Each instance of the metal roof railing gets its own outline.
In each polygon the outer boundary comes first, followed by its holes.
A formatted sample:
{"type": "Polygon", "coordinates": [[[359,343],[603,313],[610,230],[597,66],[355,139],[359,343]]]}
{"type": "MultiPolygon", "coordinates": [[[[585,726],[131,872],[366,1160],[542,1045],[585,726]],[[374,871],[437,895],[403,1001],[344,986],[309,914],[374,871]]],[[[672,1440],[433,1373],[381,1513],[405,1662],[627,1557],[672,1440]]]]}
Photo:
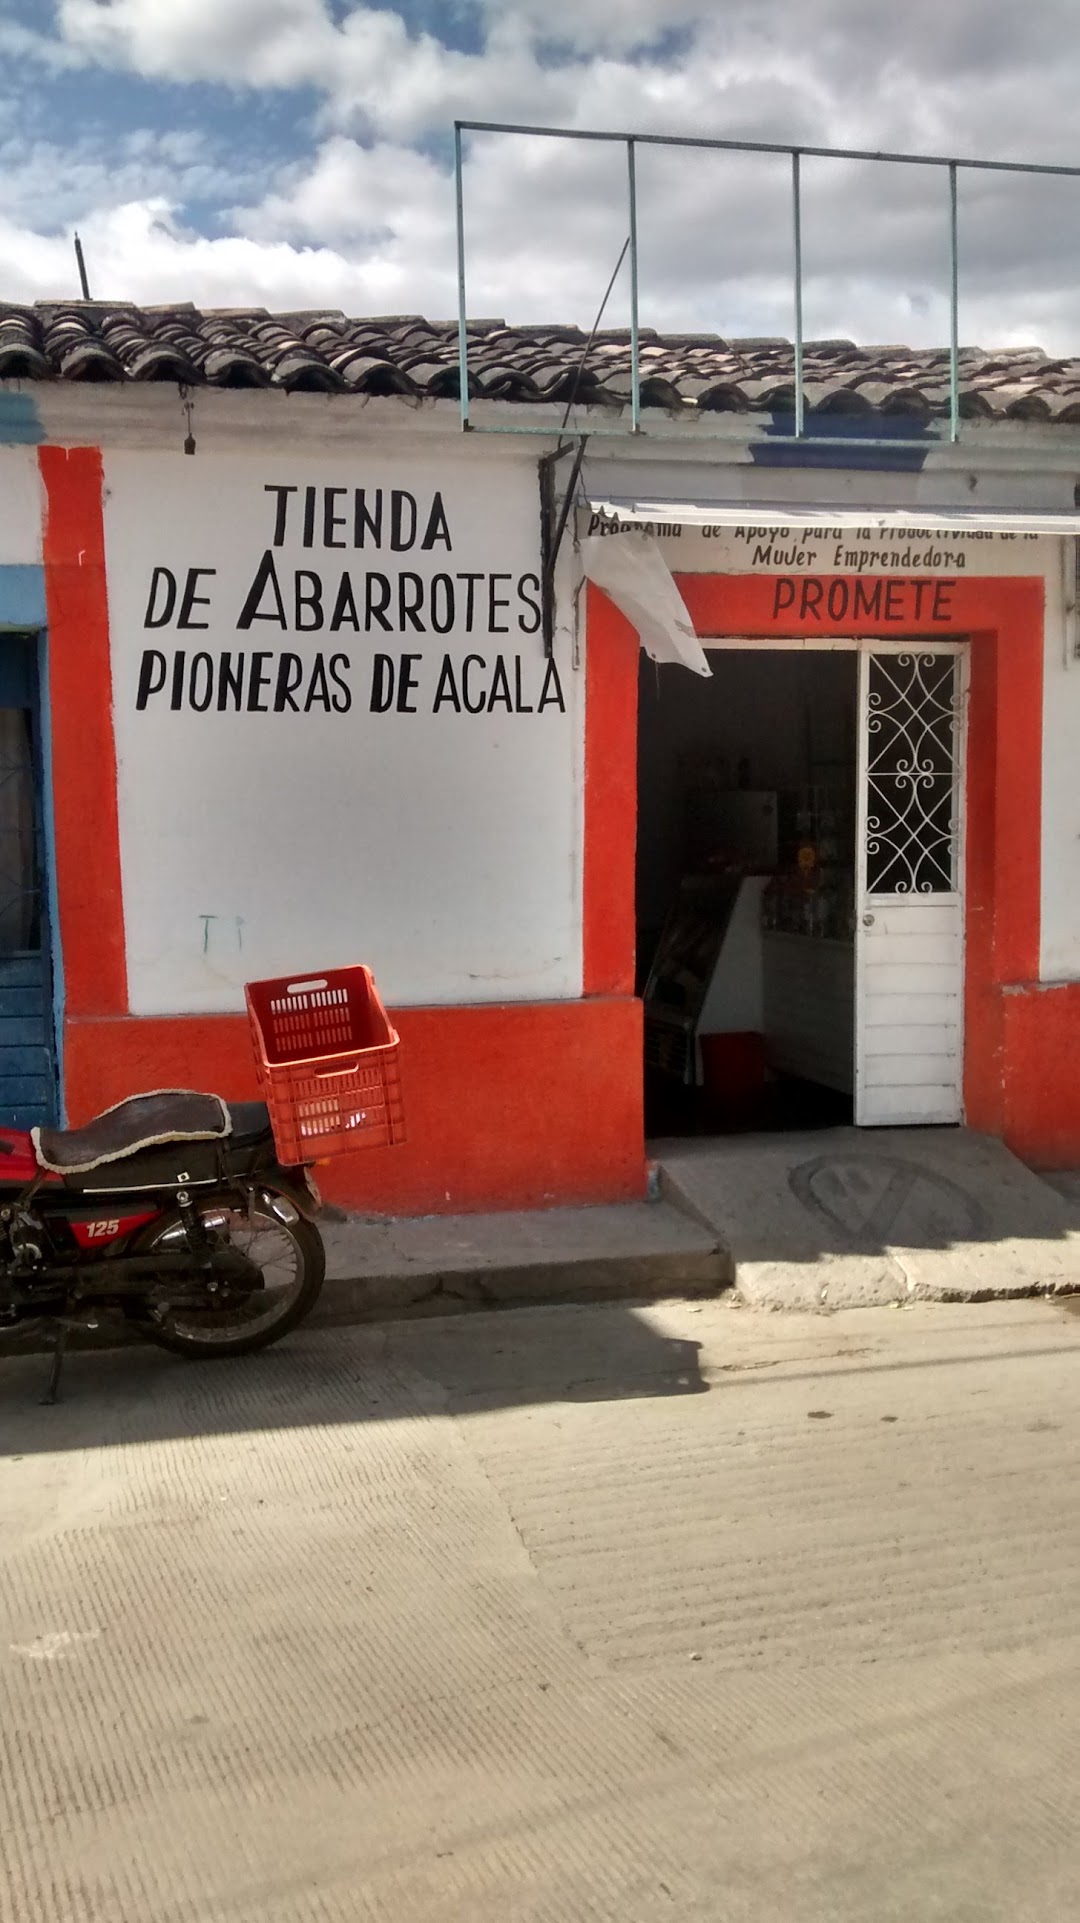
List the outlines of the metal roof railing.
{"type": "MultiPolygon", "coordinates": [[[[949,252],[949,397],[948,440],[953,443],[960,441],[960,401],[958,183],[960,172],[1080,179],[1080,166],[1006,161],[743,140],[615,131],[566,129],[510,123],[458,119],[454,124],[454,158],[457,240],[459,382],[461,429],[488,433],[551,434],[550,426],[478,424],[471,419],[469,394],[464,187],[464,136],[470,133],[620,144],[626,152],[629,275],[630,279],[631,433],[639,435],[651,432],[643,427],[639,354],[639,268],[637,150],[645,146],[788,157],[791,170],[794,338],[794,432],[769,436],[774,443],[807,443],[825,440],[807,430],[803,378],[804,353],[802,208],[803,204],[802,162],[807,158],[928,167],[946,173],[949,252]]],[[[829,435],[828,447],[874,447],[874,440],[864,437],[842,438],[829,435]]],[[[880,444],[892,448],[927,445],[925,435],[916,442],[891,437],[880,444]]],[[[627,428],[589,429],[590,434],[625,437],[627,428]]]]}

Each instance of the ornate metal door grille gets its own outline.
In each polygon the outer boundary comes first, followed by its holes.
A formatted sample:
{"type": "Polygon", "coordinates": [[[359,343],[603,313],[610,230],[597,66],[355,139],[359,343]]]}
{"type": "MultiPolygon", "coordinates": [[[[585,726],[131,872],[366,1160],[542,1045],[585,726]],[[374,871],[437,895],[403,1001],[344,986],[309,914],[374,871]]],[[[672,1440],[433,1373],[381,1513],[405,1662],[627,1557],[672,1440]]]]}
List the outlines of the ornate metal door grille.
{"type": "Polygon", "coordinates": [[[866,802],[866,893],[876,895],[953,893],[957,887],[957,775],[959,682],[956,655],[913,650],[872,656],[868,664],[866,802]]]}

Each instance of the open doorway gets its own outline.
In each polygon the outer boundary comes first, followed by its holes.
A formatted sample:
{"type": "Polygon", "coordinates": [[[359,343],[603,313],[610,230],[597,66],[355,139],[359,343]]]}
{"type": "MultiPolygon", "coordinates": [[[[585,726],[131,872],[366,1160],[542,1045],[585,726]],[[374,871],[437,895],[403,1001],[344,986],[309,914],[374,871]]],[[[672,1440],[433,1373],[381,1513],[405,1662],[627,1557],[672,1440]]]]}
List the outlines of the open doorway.
{"type": "Polygon", "coordinates": [[[859,658],[855,649],[727,647],[710,650],[711,681],[641,659],[637,887],[638,989],[645,1002],[647,1128],[652,1134],[839,1125],[852,1120],[855,1079],[856,974],[855,967],[859,658]]]}

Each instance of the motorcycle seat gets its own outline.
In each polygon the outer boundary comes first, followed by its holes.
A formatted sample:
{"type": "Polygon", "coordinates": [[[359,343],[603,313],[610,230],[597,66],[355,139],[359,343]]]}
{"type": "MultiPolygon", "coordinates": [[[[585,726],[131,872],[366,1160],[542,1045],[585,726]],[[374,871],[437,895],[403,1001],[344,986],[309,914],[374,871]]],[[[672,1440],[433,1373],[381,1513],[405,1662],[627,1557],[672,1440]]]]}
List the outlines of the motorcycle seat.
{"type": "Polygon", "coordinates": [[[63,1130],[36,1127],[31,1132],[38,1166],[58,1175],[86,1174],[106,1164],[126,1160],[146,1150],[169,1143],[223,1141],[233,1133],[230,1111],[219,1097],[191,1091],[167,1090],[132,1097],[103,1112],[82,1128],[63,1130]]]}
{"type": "Polygon", "coordinates": [[[272,1131],[268,1107],[264,1102],[230,1103],[232,1127],[229,1145],[241,1150],[257,1148],[271,1139],[272,1131]]]}

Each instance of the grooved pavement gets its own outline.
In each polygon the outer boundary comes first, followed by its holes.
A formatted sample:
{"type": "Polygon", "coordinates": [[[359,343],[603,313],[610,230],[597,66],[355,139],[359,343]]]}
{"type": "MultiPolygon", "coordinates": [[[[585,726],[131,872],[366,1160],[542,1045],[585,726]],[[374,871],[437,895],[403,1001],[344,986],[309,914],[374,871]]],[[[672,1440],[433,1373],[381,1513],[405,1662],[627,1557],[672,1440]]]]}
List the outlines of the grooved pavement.
{"type": "Polygon", "coordinates": [[[1078,1913],[1080,1318],[1043,1302],[783,1317],[713,1303],[543,1310],[301,1334],[259,1359],[199,1368],[135,1350],[74,1356],[61,1407],[39,1409],[43,1357],[0,1365],[0,1918],[58,1923],[594,1923],[721,1918],[738,1923],[1055,1923],[1078,1913]]]}

